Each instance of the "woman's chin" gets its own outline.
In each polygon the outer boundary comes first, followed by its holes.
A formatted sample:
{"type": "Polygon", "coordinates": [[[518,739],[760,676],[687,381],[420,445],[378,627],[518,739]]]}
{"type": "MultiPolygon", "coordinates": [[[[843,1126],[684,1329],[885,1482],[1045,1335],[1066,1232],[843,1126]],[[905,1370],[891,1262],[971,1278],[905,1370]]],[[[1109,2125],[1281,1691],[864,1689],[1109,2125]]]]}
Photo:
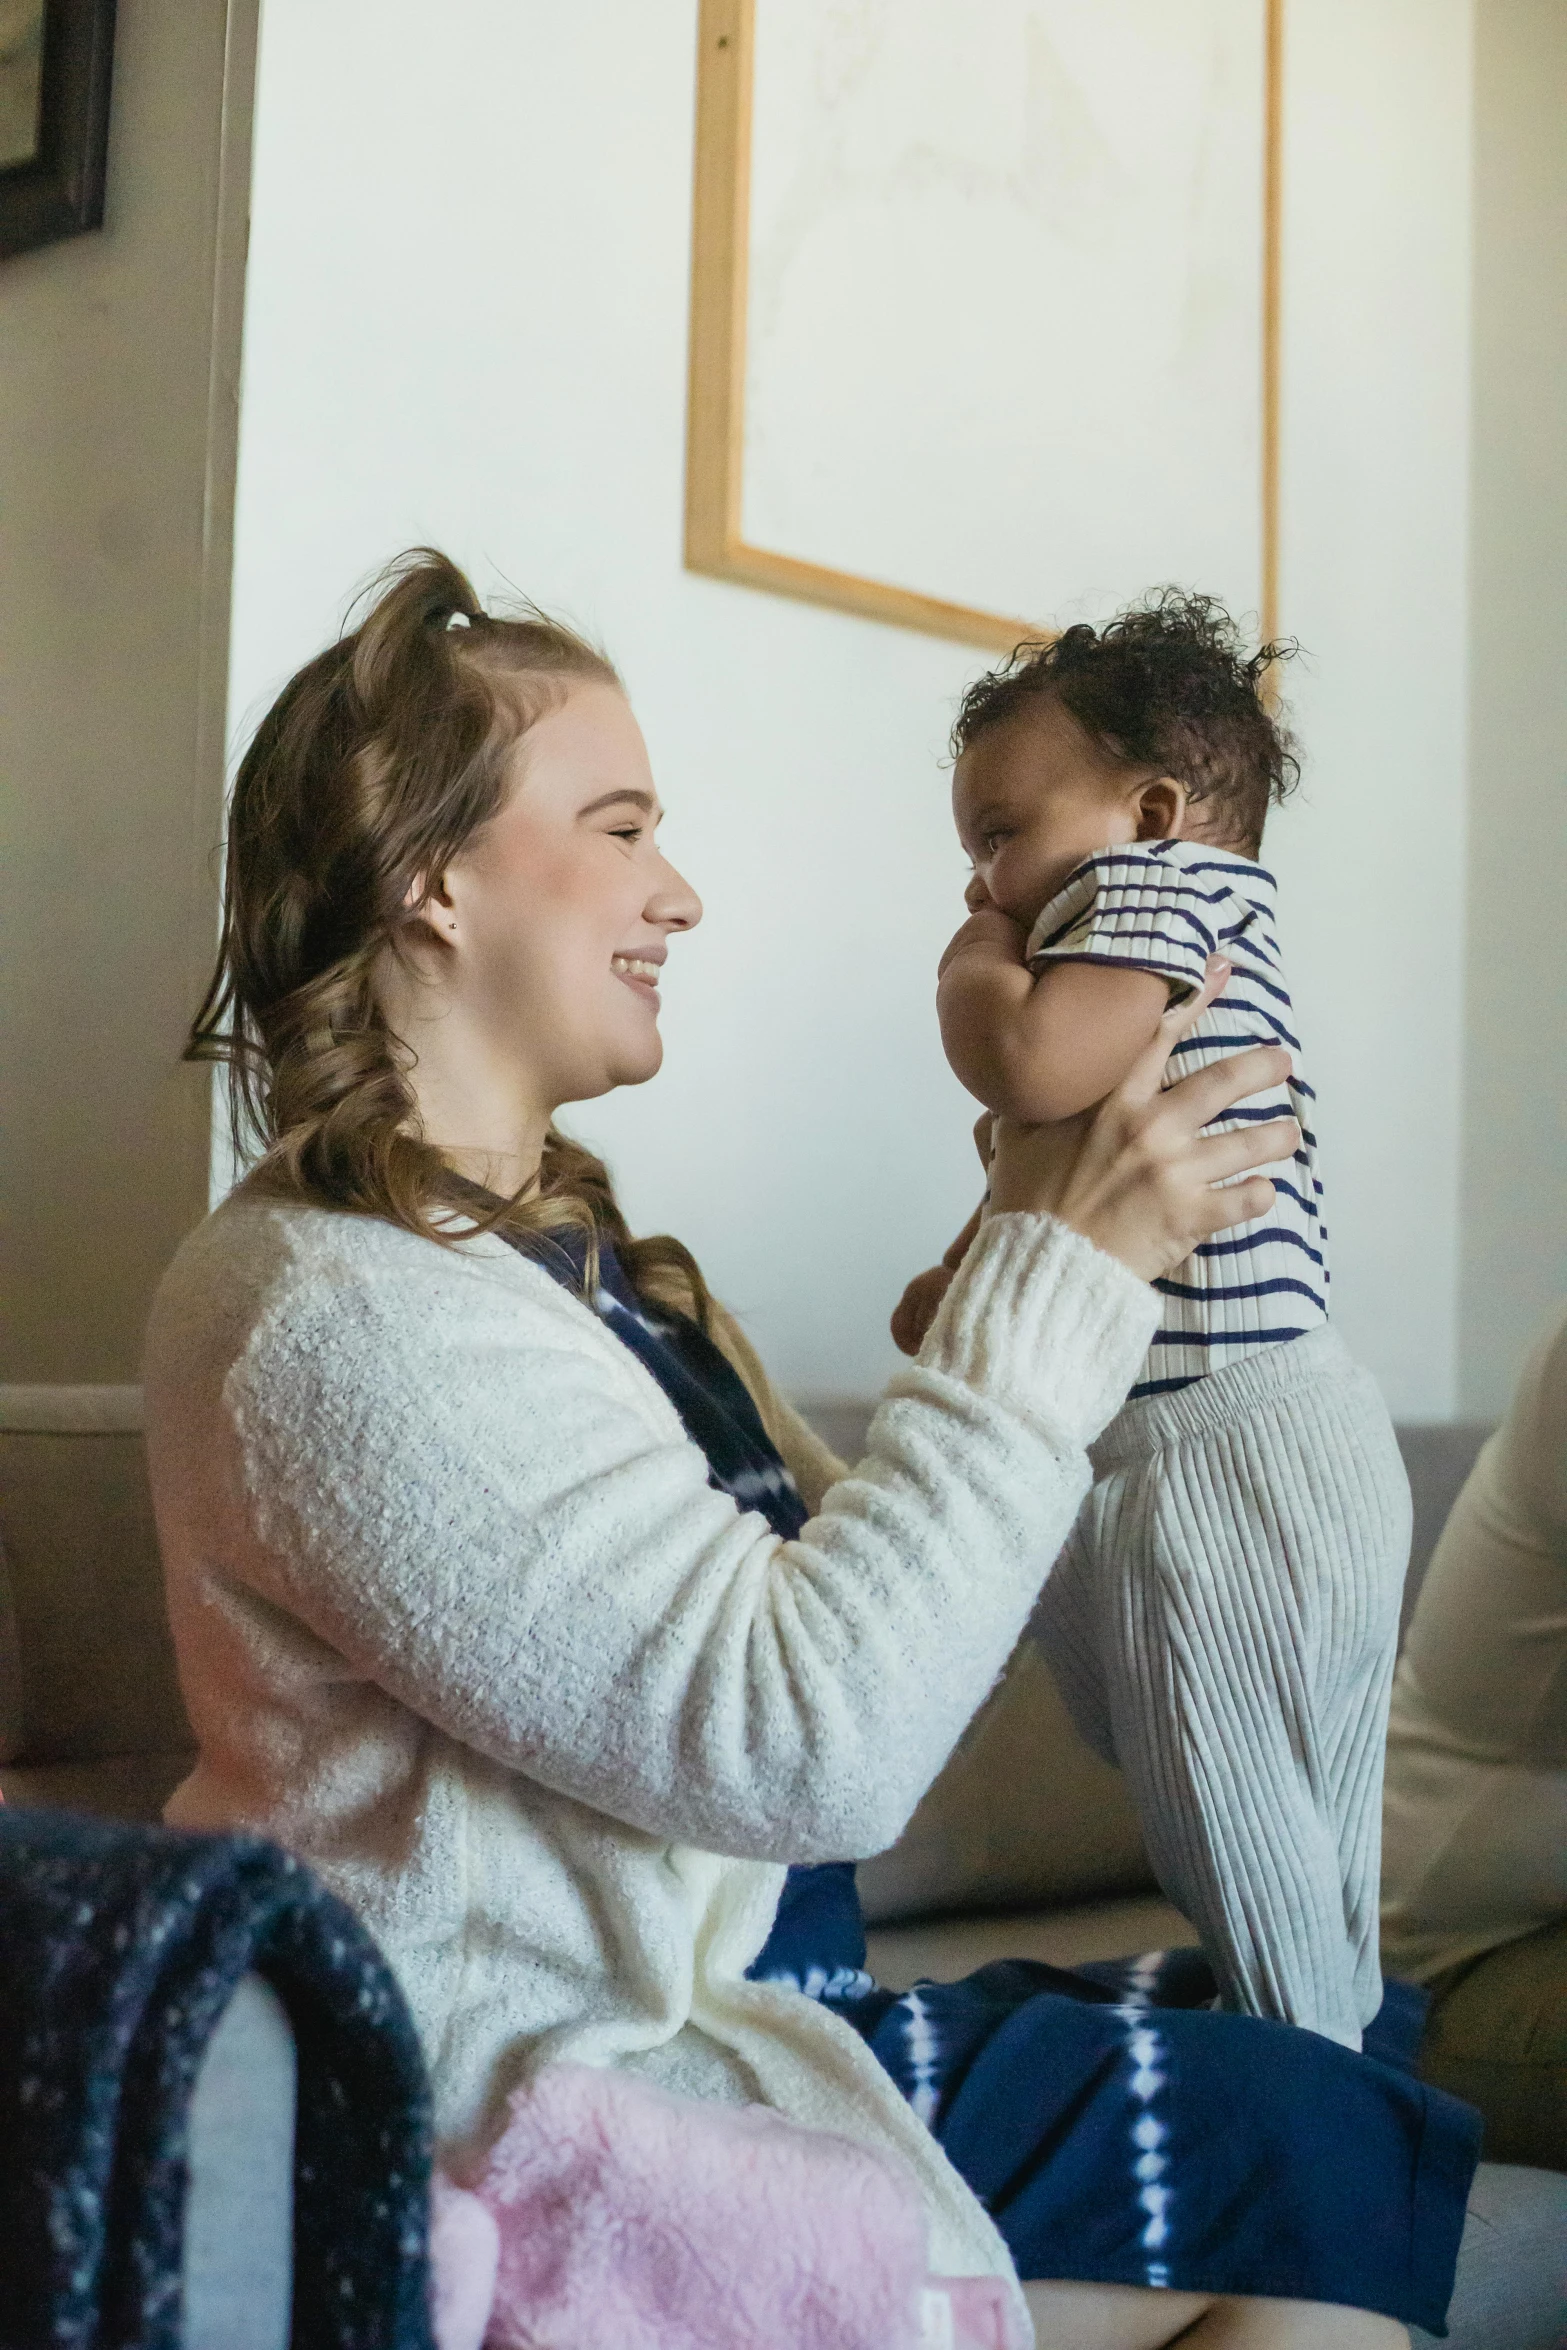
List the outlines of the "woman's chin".
{"type": "Polygon", "coordinates": [[[657,1023],[657,1010],[655,1005],[603,1023],[595,1033],[579,1029],[575,1039],[574,1068],[561,1068],[555,1073],[560,1102],[594,1100],[620,1088],[644,1084],[660,1071],[664,1049],[657,1023]]]}
{"type": "Polygon", "coordinates": [[[620,1079],[619,1083],[636,1085],[647,1082],[659,1072],[664,1055],[662,1039],[655,1032],[649,1048],[642,1055],[633,1073],[629,1072],[620,1079]]]}
{"type": "Polygon", "coordinates": [[[650,1022],[646,1033],[637,1039],[623,1041],[612,1059],[606,1077],[604,1091],[643,1084],[658,1073],[663,1059],[663,1042],[655,1024],[650,1022]]]}

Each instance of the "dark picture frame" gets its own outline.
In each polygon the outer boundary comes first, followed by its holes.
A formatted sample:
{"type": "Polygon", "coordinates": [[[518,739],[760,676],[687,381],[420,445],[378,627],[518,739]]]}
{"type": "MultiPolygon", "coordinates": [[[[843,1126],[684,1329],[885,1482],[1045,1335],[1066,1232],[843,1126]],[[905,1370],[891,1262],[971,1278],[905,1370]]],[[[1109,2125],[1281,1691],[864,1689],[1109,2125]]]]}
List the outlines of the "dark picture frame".
{"type": "Polygon", "coordinates": [[[97,228],[103,223],[116,0],[43,0],[38,136],[33,154],[0,170],[0,260],[97,228]]]}

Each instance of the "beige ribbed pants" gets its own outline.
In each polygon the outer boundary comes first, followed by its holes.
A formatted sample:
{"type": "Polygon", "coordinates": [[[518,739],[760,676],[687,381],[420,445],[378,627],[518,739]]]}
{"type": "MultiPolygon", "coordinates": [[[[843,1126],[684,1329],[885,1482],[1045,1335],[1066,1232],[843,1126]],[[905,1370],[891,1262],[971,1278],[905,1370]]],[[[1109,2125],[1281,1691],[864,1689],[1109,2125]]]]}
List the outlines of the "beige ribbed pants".
{"type": "Polygon", "coordinates": [[[1082,1736],[1126,1775],[1160,1884],[1200,1933],[1226,2008],[1303,2024],[1354,2048],[1381,2001],[1378,1912],[1383,1749],[1411,1522],[1408,1483],[1382,1396],[1328,1326],[1251,1356],[1184,1389],[1127,1405],[1091,1451],[1097,1481],[1045,1587],[1032,1625],[1082,1736]]]}

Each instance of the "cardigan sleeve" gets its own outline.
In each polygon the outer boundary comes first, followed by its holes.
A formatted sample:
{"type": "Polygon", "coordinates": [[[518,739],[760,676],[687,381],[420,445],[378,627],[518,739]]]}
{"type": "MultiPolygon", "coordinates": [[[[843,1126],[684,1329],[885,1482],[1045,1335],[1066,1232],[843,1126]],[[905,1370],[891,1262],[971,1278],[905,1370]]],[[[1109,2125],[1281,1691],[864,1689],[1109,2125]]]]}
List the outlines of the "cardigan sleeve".
{"type": "Polygon", "coordinates": [[[919,1360],[895,1380],[875,1417],[865,1460],[830,1487],[799,1539],[787,1543],[708,1485],[705,1464],[644,1372],[533,1267],[516,1267],[539,1297],[424,1242],[391,1253],[383,1277],[296,1282],[262,1313],[224,1381],[223,1418],[235,1448],[248,1555],[230,1570],[302,1623],[356,1677],[495,1762],[656,1837],[759,1860],[859,1857],[892,1842],[1004,1664],[1089,1482],[1085,1446],[1122,1399],[1155,1323],[1154,1293],[1075,1234],[1039,1216],[993,1219],[948,1293],[919,1360]]]}

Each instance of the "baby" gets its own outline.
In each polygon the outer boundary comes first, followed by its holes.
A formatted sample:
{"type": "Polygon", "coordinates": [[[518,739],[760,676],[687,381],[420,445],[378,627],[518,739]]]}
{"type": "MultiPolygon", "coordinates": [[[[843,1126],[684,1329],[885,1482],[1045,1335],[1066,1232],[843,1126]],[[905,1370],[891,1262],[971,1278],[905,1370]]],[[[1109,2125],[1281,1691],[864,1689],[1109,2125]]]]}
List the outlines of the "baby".
{"type": "MultiPolygon", "coordinates": [[[[1078,625],[972,685],[954,726],[956,825],[973,867],[967,920],[945,952],[937,988],[942,1038],[954,1072],[991,1111],[1028,1122],[1064,1120],[1104,1098],[1150,1041],[1167,1006],[1200,990],[1209,954],[1228,957],[1234,974],[1174,1053],[1166,1081],[1255,1043],[1285,1044],[1295,1058],[1288,1084],[1231,1110],[1218,1126],[1294,1114],[1302,1131],[1293,1162],[1269,1170],[1277,1196],[1267,1215],[1205,1243],[1164,1280],[1162,1321],[1126,1405],[1092,1449],[1095,1483],[1042,1595],[1034,1625],[1080,1732],[1127,1777],[1158,1878],[1202,1936],[1226,2007],[1306,2025],[1354,2048],[1381,2000],[1377,1929],[1382,1757],[1410,1521],[1407,1482],[1381,1395],[1332,1330],[1311,1089],[1303,1080],[1274,925],[1274,880],[1256,860],[1267,810],[1293,783],[1296,762],[1257,690],[1272,649],[1245,659],[1233,623],[1210,599],[1168,591],[1100,630],[1078,625]]],[[[912,1283],[893,1326],[900,1345],[917,1346],[951,1270],[912,1283]]],[[[959,1262],[978,1218],[947,1258],[959,1262]]]]}

